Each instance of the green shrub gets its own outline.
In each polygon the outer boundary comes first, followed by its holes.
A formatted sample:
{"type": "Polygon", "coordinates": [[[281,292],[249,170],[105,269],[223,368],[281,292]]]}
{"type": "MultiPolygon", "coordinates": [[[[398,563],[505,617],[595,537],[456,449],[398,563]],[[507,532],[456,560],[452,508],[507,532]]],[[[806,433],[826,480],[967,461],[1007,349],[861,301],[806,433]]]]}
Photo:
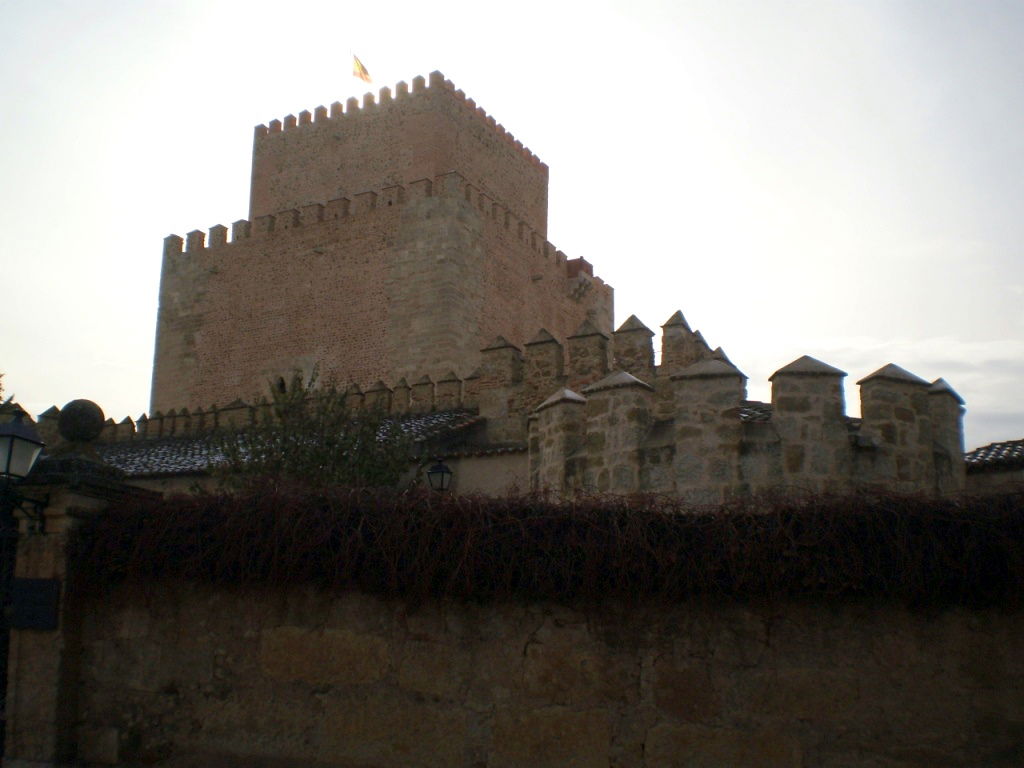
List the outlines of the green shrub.
{"type": "Polygon", "coordinates": [[[353,410],[346,406],[344,393],[333,385],[319,386],[316,373],[305,383],[299,374],[294,375],[290,386],[272,387],[272,398],[256,424],[242,430],[221,434],[216,447],[223,459],[213,471],[227,489],[264,488],[298,484],[310,488],[395,486],[409,468],[413,448],[411,439],[404,434],[399,423],[381,410],[353,410]]]}

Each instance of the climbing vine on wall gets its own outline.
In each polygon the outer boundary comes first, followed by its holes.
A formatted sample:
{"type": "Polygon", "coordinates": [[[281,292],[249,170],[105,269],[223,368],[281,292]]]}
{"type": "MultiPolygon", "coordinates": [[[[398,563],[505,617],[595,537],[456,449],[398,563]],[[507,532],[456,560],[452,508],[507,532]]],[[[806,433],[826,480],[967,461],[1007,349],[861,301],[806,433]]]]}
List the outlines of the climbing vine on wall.
{"type": "Polygon", "coordinates": [[[279,489],[270,492],[170,497],[156,503],[130,500],[83,524],[72,544],[81,584],[95,588],[111,583],[179,579],[225,584],[318,585],[330,589],[356,589],[419,601],[430,598],[551,600],[570,603],[646,599],[674,601],[693,598],[766,599],[886,599],[916,605],[1019,605],[1024,591],[1024,494],[945,500],[895,496],[758,499],[717,508],[689,509],[677,501],[658,497],[596,498],[560,503],[534,497],[498,499],[360,490],[279,489]]]}

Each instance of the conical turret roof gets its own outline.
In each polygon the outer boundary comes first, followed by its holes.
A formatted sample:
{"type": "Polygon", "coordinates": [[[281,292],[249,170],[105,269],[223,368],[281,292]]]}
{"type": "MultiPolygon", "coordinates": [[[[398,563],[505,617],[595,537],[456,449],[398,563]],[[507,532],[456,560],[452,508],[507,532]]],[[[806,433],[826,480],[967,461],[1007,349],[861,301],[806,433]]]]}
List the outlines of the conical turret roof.
{"type": "Polygon", "coordinates": [[[567,403],[582,404],[586,403],[586,398],[579,394],[567,388],[563,387],[554,393],[534,409],[535,412],[545,409],[560,403],[567,403]]]}
{"type": "Polygon", "coordinates": [[[545,328],[541,328],[533,338],[524,345],[525,346],[554,342],[557,343],[557,339],[549,332],[545,328]]]}
{"type": "Polygon", "coordinates": [[[856,383],[859,385],[875,379],[886,379],[899,382],[917,384],[926,386],[930,386],[930,383],[895,364],[889,363],[870,374],[856,383]]]}
{"type": "Polygon", "coordinates": [[[670,378],[674,379],[695,378],[712,378],[732,376],[747,378],[736,366],[723,360],[713,358],[695,362],[670,378]]]}
{"type": "Polygon", "coordinates": [[[584,394],[589,394],[610,389],[620,388],[634,386],[638,386],[650,390],[654,390],[651,386],[626,371],[619,370],[612,373],[600,380],[582,389],[584,394]]]}
{"type": "Polygon", "coordinates": [[[804,355],[779,369],[768,379],[773,380],[775,376],[784,375],[806,375],[815,376],[819,375],[840,376],[847,376],[846,372],[825,363],[812,357],[804,355]]]}
{"type": "Polygon", "coordinates": [[[568,338],[579,338],[598,335],[608,338],[608,335],[598,329],[589,318],[586,318],[574,334],[573,334],[568,338]]]}
{"type": "Polygon", "coordinates": [[[961,396],[942,378],[938,378],[929,386],[929,394],[945,394],[951,396],[962,406],[965,402],[961,396]]]}
{"type": "Polygon", "coordinates": [[[648,335],[653,336],[653,332],[634,314],[629,317],[614,333],[621,333],[639,331],[646,332],[648,335]]]}
{"type": "Polygon", "coordinates": [[[677,310],[661,327],[664,328],[681,326],[688,331],[692,331],[686,320],[681,310],[677,310]]]}
{"type": "Polygon", "coordinates": [[[489,345],[482,350],[483,351],[505,348],[509,348],[518,349],[518,348],[502,336],[498,335],[489,345]]]}

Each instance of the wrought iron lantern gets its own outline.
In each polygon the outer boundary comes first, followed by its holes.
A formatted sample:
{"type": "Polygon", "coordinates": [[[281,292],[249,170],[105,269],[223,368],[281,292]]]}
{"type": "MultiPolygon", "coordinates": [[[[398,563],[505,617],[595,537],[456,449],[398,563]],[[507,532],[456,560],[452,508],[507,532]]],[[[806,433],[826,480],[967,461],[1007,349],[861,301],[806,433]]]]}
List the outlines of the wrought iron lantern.
{"type": "Polygon", "coordinates": [[[25,413],[19,410],[15,413],[12,421],[0,425],[0,478],[7,483],[15,482],[24,478],[30,473],[45,444],[32,424],[23,422],[25,413]]]}
{"type": "Polygon", "coordinates": [[[429,485],[433,490],[441,492],[449,490],[453,474],[452,470],[439,458],[434,463],[426,472],[429,485]]]}
{"type": "Polygon", "coordinates": [[[43,510],[47,505],[47,500],[33,499],[23,495],[14,486],[30,474],[45,444],[32,424],[24,422],[24,412],[17,410],[12,421],[0,424],[0,528],[4,531],[16,531],[16,524],[12,515],[16,509],[21,509],[30,520],[30,529],[41,533],[43,525],[43,510]]]}

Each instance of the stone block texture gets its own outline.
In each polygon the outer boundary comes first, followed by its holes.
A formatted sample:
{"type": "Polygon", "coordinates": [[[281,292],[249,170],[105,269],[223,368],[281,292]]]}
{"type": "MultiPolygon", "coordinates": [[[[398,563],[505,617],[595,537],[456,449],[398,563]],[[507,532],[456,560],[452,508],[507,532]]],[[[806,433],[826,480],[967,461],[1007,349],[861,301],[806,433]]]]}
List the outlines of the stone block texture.
{"type": "MultiPolygon", "coordinates": [[[[697,504],[715,504],[761,492],[842,493],[861,491],[949,494],[964,490],[962,399],[942,380],[929,384],[892,363],[861,380],[862,419],[846,416],[842,385],[845,372],[805,355],[773,374],[771,404],[746,400],[746,377],[718,350],[711,352],[698,332],[690,331],[679,312],[663,327],[662,349],[686,351],[656,366],[649,364],[650,332],[633,317],[608,340],[604,335],[587,332],[569,337],[567,383],[534,408],[528,423],[530,488],[569,496],[579,492],[614,493],[652,492],[673,494],[697,504]],[[572,383],[596,378],[608,359],[633,370],[617,370],[576,391],[572,383]]],[[[505,398],[525,408],[537,400],[529,382],[506,386],[505,398]]],[[[548,360],[547,368],[561,371],[563,363],[548,360]]],[[[481,414],[489,416],[488,404],[481,400],[481,414]]]]}
{"type": "Polygon", "coordinates": [[[772,604],[593,605],[584,610],[545,604],[402,603],[354,593],[222,589],[166,583],[139,590],[116,588],[84,606],[81,645],[78,757],[92,765],[259,766],[534,768],[666,768],[672,766],[872,767],[1018,766],[1024,758],[1024,663],[1017,652],[1024,640],[1024,616],[1013,610],[972,611],[959,609],[927,614],[882,604],[772,604]]]}
{"type": "Polygon", "coordinates": [[[542,326],[562,340],[588,319],[605,334],[612,330],[612,291],[582,259],[570,260],[547,241],[547,167],[437,73],[389,97],[329,113],[325,110],[256,128],[249,221],[234,222],[230,243],[224,226],[165,239],[150,411],[218,406],[264,394],[267,382],[318,366],[327,377],[366,386],[380,379],[391,387],[403,376],[411,382],[426,374],[438,382],[451,371],[464,378],[480,365],[480,350],[499,334],[520,347],[542,326]]]}
{"type": "Polygon", "coordinates": [[[266,385],[318,367],[325,378],[348,389],[352,407],[379,406],[397,413],[465,408],[480,413],[483,444],[529,451],[527,477],[518,478],[517,487],[568,495],[580,492],[669,493],[708,505],[763,491],[826,493],[871,490],[952,494],[964,489],[962,400],[945,381],[927,382],[891,363],[861,380],[861,419],[845,415],[843,371],[805,355],[773,374],[771,403],[748,402],[744,375],[677,311],[663,324],[660,340],[634,315],[612,332],[612,291],[582,258],[570,259],[546,241],[547,167],[438,73],[388,92],[272,122],[255,130],[250,219],[218,227],[165,238],[150,417],[138,423],[108,424],[106,440],[187,435],[254,417],[266,385]]]}

